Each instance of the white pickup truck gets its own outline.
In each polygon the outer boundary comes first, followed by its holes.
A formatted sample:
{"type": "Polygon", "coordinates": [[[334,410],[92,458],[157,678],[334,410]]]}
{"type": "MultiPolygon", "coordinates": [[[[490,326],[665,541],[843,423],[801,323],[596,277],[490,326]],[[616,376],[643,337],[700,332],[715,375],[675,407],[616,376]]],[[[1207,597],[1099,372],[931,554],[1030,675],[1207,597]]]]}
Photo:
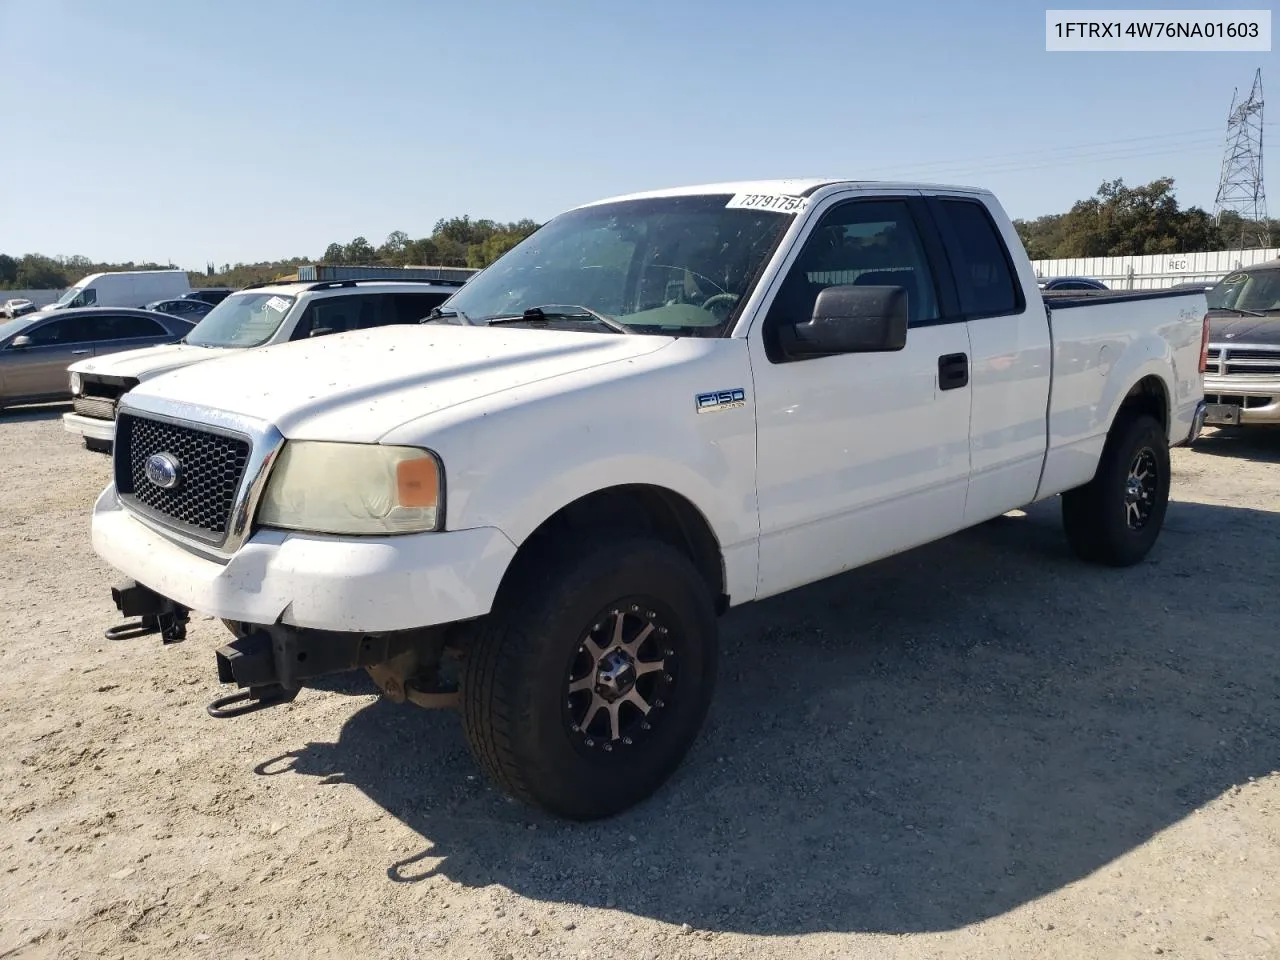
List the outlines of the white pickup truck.
{"type": "Polygon", "coordinates": [[[222,618],[236,638],[216,652],[220,679],[240,688],[208,707],[218,717],[289,701],[314,676],[365,668],[390,700],[459,707],[474,756],[502,788],[563,818],[608,816],[646,798],[679,766],[711,702],[717,663],[717,615],[1061,494],[1066,541],[1085,561],[1132,565],[1152,549],[1167,511],[1171,447],[1194,440],[1203,421],[1204,292],[1088,295],[1045,301],[1007,213],[986,190],[912,184],[809,180],[723,184],[646,193],[586,205],[558,216],[459,290],[424,324],[361,331],[243,353],[144,382],[121,399],[113,478],[92,509],[94,550],[129,578],[112,592],[129,629],[180,639],[190,610],[222,618]]]}

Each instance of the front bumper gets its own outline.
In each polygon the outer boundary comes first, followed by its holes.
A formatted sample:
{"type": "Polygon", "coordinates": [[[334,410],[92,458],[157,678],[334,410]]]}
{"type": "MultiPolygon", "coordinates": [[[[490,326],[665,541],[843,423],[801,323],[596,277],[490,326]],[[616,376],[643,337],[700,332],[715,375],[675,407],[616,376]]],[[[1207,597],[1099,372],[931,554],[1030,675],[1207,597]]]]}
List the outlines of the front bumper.
{"type": "Polygon", "coordinates": [[[87,439],[114,442],[115,432],[115,422],[111,421],[88,417],[81,414],[69,412],[63,415],[64,428],[67,432],[81,436],[87,439]]]}
{"type": "Polygon", "coordinates": [[[1204,391],[1209,408],[1206,423],[1210,425],[1243,425],[1280,424],[1280,379],[1272,379],[1205,376],[1204,391]]]}
{"type": "Polygon", "coordinates": [[[166,598],[193,611],[247,624],[268,625],[279,623],[310,629],[351,632],[386,632],[446,624],[486,615],[516,548],[502,532],[493,528],[380,537],[335,537],[260,529],[225,563],[193,554],[137,519],[119,504],[112,484],[101,493],[92,510],[91,532],[94,551],[114,568],[166,598]]]}

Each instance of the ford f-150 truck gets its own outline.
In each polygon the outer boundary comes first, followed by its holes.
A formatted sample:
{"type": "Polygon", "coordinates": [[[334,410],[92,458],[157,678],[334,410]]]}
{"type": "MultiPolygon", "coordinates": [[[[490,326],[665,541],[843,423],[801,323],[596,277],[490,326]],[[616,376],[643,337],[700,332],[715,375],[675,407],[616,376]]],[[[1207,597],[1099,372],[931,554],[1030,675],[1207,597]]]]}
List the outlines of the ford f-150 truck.
{"type": "Polygon", "coordinates": [[[221,299],[180,342],[94,357],[67,366],[73,410],[62,415],[65,431],[83,437],[86,448],[102,452],[110,449],[115,435],[115,413],[120,397],[140,382],[183,367],[248,349],[387,324],[417,323],[456,290],[462,281],[366,280],[349,279],[314,282],[277,282],[254,284],[221,299]]]}
{"type": "Polygon", "coordinates": [[[218,717],[289,701],[315,676],[365,668],[391,701],[457,706],[477,762],[509,793],[571,820],[609,816],[647,797],[677,768],[700,729],[716,683],[717,615],[1060,495],[1067,543],[1085,561],[1121,566],[1139,562],[1156,542],[1169,500],[1170,448],[1193,440],[1202,424],[1206,300],[1202,291],[1081,295],[1046,301],[1008,215],[989,191],[918,184],[807,180],[736,183],[651,192],[583,205],[555,218],[464,286],[420,325],[367,330],[241,353],[142,382],[120,400],[113,480],[92,507],[93,548],[126,577],[113,594],[129,630],[181,639],[190,610],[221,618],[235,636],[215,654],[221,679],[236,689],[208,707],[218,717]]]}

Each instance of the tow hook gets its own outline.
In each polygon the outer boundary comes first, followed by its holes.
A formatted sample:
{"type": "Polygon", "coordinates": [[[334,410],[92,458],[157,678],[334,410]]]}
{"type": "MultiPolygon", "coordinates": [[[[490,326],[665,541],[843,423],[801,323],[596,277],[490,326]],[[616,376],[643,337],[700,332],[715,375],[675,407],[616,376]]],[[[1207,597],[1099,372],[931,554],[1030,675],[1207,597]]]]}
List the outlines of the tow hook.
{"type": "Polygon", "coordinates": [[[136,582],[130,580],[112,588],[112,597],[119,612],[126,618],[134,618],[104,631],[104,635],[109,641],[132,639],[159,633],[164,644],[179,642],[185,639],[189,613],[188,609],[136,582]]]}

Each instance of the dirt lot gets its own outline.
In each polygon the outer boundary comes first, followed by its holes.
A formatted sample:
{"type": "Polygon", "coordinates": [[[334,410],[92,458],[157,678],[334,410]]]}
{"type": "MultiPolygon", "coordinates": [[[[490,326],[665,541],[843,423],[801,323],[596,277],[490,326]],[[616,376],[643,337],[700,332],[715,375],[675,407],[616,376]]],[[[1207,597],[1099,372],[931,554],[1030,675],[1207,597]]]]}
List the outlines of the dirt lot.
{"type": "Polygon", "coordinates": [[[0,483],[9,494],[0,521],[1,646],[0,957],[709,957],[1278,957],[1280,944],[1280,437],[1211,436],[1196,451],[1175,450],[1175,491],[1165,533],[1147,564],[1121,572],[1084,567],[1067,556],[1054,503],[725,618],[720,688],[704,736],[674,781],[649,803],[610,823],[581,827],[549,821],[493,793],[469,760],[455,716],[380,703],[363,677],[305,692],[291,705],[237,720],[211,720],[203,706],[220,693],[211,651],[226,635],[218,622],[195,620],[186,642],[162,648],[155,638],[109,643],[111,572],[90,553],[86,512],[108,477],[108,458],[83,451],[50,409],[0,415],[0,483]]]}

